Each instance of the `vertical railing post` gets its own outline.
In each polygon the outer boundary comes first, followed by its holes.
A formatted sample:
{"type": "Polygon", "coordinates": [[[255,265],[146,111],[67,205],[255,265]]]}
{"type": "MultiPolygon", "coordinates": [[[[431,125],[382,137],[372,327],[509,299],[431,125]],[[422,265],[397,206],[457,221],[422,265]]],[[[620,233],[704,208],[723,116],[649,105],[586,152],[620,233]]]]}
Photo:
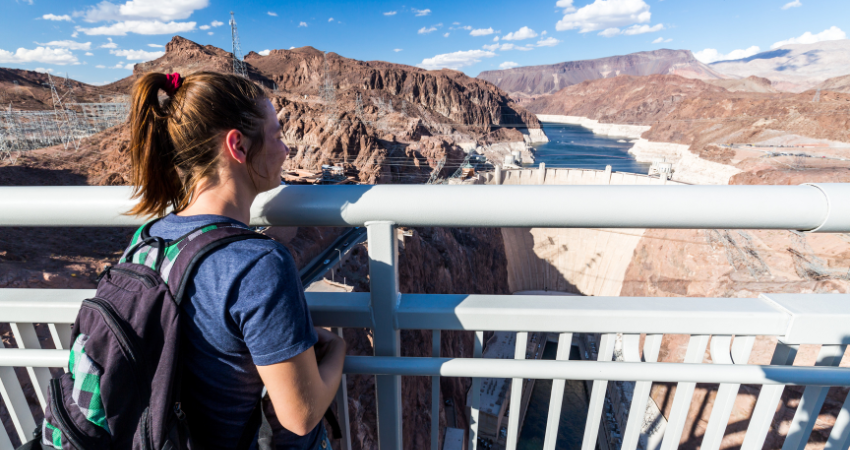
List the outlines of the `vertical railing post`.
{"type": "MultiPolygon", "coordinates": [[[[439,450],[439,438],[440,382],[440,376],[431,376],[432,401],[431,410],[431,450],[439,450]]],[[[439,358],[441,347],[441,330],[432,330],[432,357],[439,358]]]]}
{"type": "MultiPolygon", "coordinates": [[[[343,374],[341,380],[340,386],[336,394],[337,410],[337,417],[340,422],[342,450],[352,450],[351,437],[351,431],[349,411],[348,406],[347,379],[345,374],[343,374]]],[[[337,334],[344,339],[343,328],[337,328],[337,334]]]]}
{"type": "MultiPolygon", "coordinates": [[[[374,356],[387,356],[396,357],[400,356],[400,337],[396,322],[396,313],[400,299],[398,275],[398,249],[395,224],[389,221],[366,222],[368,238],[371,302],[374,326],[373,330],[374,356]]],[[[377,375],[376,379],[378,443],[381,450],[402,450],[401,377],[392,375],[377,375]]]]}

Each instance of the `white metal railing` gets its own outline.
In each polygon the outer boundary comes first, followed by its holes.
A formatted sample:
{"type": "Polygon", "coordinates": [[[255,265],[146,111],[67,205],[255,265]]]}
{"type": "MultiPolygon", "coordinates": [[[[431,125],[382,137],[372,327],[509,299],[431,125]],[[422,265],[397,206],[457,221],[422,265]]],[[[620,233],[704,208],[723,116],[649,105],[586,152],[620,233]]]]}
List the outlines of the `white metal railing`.
{"type": "MultiPolygon", "coordinates": [[[[850,386],[850,369],[837,367],[850,341],[850,294],[773,294],[752,298],[649,298],[399,294],[396,226],[518,226],[628,228],[743,228],[843,232],[850,230],[849,186],[827,184],[812,186],[374,186],[283,187],[260,198],[254,206],[252,224],[368,227],[371,293],[308,293],[307,299],[316,326],[372,328],[375,357],[347,357],[345,373],[376,374],[379,446],[384,450],[402,449],[401,375],[432,376],[432,400],[439,399],[439,376],[472,377],[470,449],[477,447],[481,377],[554,379],[544,449],[554,449],[564,379],[593,380],[582,449],[591,450],[596,446],[608,381],[636,381],[621,448],[635,450],[652,382],[679,383],[659,449],[672,450],[678,446],[697,381],[721,384],[701,446],[709,450],[718,450],[741,383],[762,385],[741,450],[761,449],[785,385],[806,386],[782,450],[804,449],[830,386],[850,386]],[[597,361],[566,361],[569,352],[560,352],[556,361],[524,360],[527,332],[558,332],[560,345],[569,347],[573,333],[601,333],[597,361]],[[484,330],[518,331],[516,360],[480,360],[484,330]],[[475,331],[474,359],[439,357],[441,330],[475,331]],[[432,358],[400,357],[399,331],[403,329],[433,329],[432,358]],[[657,363],[663,334],[690,334],[685,363],[657,363]],[[779,341],[770,366],[746,364],[756,336],[777,336],[779,341]],[[792,366],[800,344],[821,344],[817,367],[792,366]],[[616,334],[622,333],[624,362],[612,362],[616,334]],[[714,364],[700,364],[708,347],[714,364]],[[645,203],[674,205],[667,208],[645,208],[645,203]],[[641,362],[640,335],[646,335],[641,362]]],[[[49,368],[67,365],[67,324],[72,323],[82,299],[92,296],[93,290],[0,289],[0,322],[9,323],[19,348],[0,350],[0,394],[12,417],[18,439],[26,439],[36,423],[12,367],[24,367],[41,403],[49,368]],[[48,324],[56,350],[43,350],[35,334],[33,323],[48,324]]],[[[120,214],[132,205],[125,187],[0,188],[0,189],[0,226],[132,226],[142,221],[120,214]]],[[[850,398],[846,399],[825,448],[846,450],[850,444],[850,398]]],[[[518,435],[518,414],[510,415],[506,448],[515,449],[518,435]]],[[[432,449],[437,449],[439,401],[432,401],[432,449]]],[[[0,449],[11,448],[11,439],[0,426],[0,449]]],[[[520,395],[510,395],[510,411],[519,411],[520,395]]],[[[337,397],[345,405],[345,391],[337,397]]]]}

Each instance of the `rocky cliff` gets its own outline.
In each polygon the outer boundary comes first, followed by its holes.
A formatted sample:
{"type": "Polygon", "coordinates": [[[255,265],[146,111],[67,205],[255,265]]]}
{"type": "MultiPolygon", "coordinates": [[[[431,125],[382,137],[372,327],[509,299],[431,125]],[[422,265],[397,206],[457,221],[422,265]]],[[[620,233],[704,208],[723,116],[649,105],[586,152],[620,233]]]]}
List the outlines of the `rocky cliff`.
{"type": "Polygon", "coordinates": [[[565,62],[551,65],[529,66],[503,70],[483,71],[477,77],[489,81],[513,96],[519,97],[551,94],[569,86],[592,80],[627,75],[641,76],[657,74],[676,74],[687,78],[710,79],[721,79],[726,77],[697,60],[689,50],[673,50],[664,49],[589,60],[565,62]]]}

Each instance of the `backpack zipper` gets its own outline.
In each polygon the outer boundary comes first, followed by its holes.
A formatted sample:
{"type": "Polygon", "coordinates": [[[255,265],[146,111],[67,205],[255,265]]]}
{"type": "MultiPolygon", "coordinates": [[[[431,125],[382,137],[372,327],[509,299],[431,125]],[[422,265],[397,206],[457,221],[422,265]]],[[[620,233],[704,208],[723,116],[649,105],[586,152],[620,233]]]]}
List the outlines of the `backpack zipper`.
{"type": "Polygon", "coordinates": [[[130,277],[138,280],[142,282],[147,288],[151,288],[155,286],[156,280],[152,276],[140,274],[134,271],[126,269],[113,267],[108,270],[111,272],[116,272],[130,277]]]}
{"type": "MultiPolygon", "coordinates": [[[[102,316],[108,327],[113,333],[134,369],[133,372],[135,377],[143,369],[140,362],[137,358],[137,353],[134,351],[135,347],[117,318],[120,317],[111,305],[106,300],[96,297],[82,301],[84,306],[96,310],[102,316]]],[[[143,394],[148,391],[138,383],[140,399],[144,404],[147,397],[143,394]]]]}
{"type": "Polygon", "coordinates": [[[51,406],[52,412],[57,421],[60,431],[65,435],[73,446],[80,450],[91,448],[82,444],[86,439],[78,434],[76,428],[73,424],[64,407],[64,400],[61,394],[62,390],[60,378],[55,378],[51,380],[50,390],[51,400],[51,406]]]}

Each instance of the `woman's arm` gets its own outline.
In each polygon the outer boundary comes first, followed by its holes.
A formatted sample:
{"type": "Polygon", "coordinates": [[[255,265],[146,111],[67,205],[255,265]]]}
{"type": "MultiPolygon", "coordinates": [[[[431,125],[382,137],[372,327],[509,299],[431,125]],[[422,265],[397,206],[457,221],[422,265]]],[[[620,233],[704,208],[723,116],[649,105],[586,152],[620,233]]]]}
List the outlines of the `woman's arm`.
{"type": "Polygon", "coordinates": [[[317,327],[318,342],[315,346],[283,362],[265,366],[257,366],[258,371],[267,389],[279,422],[289,431],[302,436],[312,431],[320,421],[333,400],[340,383],[346,347],[344,341],[334,333],[317,327]]]}

